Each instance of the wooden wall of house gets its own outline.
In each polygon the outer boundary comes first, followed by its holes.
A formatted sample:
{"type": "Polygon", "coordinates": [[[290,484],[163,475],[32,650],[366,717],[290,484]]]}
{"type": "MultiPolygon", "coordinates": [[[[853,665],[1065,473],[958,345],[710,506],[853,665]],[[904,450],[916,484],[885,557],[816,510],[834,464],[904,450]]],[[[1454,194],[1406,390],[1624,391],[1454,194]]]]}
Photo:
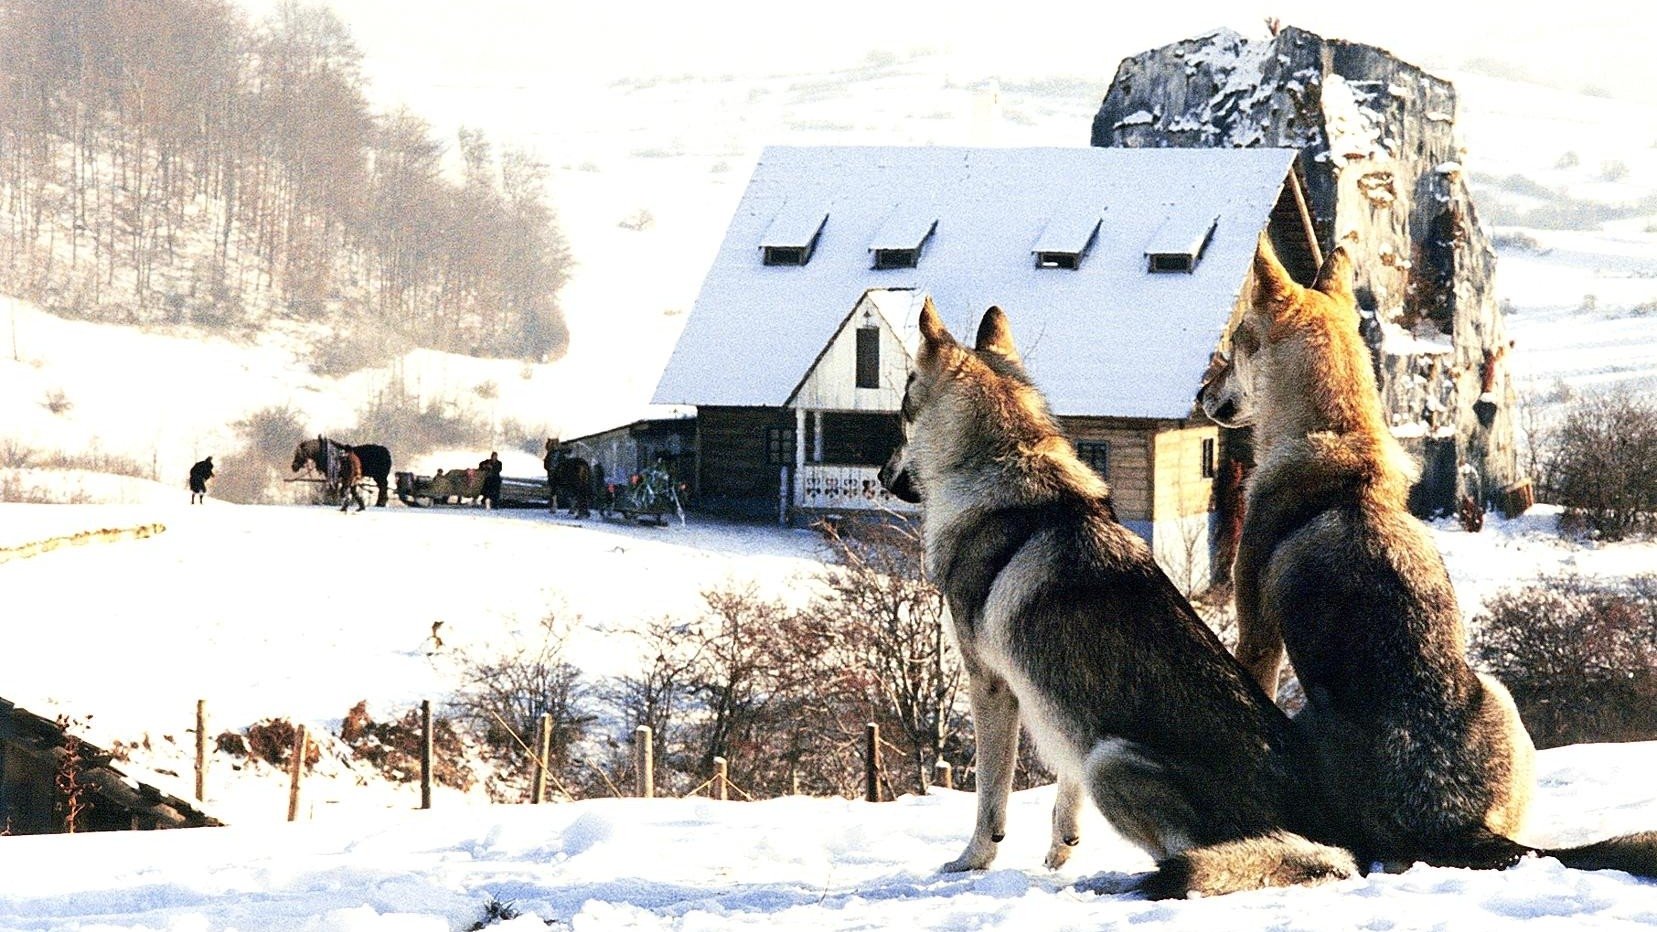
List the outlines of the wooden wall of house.
{"type": "Polygon", "coordinates": [[[1194,425],[1168,426],[1154,434],[1154,521],[1165,521],[1205,514],[1211,510],[1213,499],[1213,477],[1204,473],[1213,473],[1218,464],[1219,429],[1213,424],[1194,425]],[[1205,469],[1205,445],[1209,446],[1207,464],[1209,468],[1205,469]]]}
{"type": "Polygon", "coordinates": [[[1153,520],[1152,461],[1154,422],[1097,417],[1060,417],[1061,426],[1072,442],[1104,441],[1110,444],[1108,474],[1104,477],[1111,485],[1113,504],[1119,519],[1125,522],[1149,522],[1153,520]]]}
{"type": "Polygon", "coordinates": [[[758,517],[777,514],[780,467],[793,462],[793,448],[789,447],[783,462],[775,462],[768,449],[768,440],[774,430],[784,430],[791,436],[796,426],[794,411],[783,408],[765,408],[701,406],[698,410],[696,448],[698,453],[694,494],[700,504],[711,511],[758,517]]]}

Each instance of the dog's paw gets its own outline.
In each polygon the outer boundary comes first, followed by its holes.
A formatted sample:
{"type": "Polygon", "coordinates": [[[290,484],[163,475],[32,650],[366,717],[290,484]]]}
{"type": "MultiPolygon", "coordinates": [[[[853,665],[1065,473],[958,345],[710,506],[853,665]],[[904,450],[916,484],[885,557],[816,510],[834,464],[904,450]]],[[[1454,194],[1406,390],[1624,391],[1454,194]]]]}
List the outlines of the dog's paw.
{"type": "Polygon", "coordinates": [[[1060,868],[1069,860],[1080,840],[1077,836],[1067,839],[1055,839],[1052,844],[1044,860],[1045,867],[1055,870],[1060,868]]]}
{"type": "Polygon", "coordinates": [[[943,873],[956,873],[986,869],[993,863],[996,853],[995,843],[979,844],[975,842],[969,844],[966,850],[956,859],[943,865],[939,871],[943,873]]]}

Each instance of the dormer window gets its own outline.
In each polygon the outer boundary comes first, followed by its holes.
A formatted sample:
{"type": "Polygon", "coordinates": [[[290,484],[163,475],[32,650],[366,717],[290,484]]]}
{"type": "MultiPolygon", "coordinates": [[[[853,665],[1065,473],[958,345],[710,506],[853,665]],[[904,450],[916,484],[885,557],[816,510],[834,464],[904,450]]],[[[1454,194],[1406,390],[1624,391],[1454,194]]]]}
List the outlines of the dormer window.
{"type": "Polygon", "coordinates": [[[1075,270],[1079,268],[1083,259],[1096,241],[1103,220],[1097,210],[1066,211],[1061,207],[1059,212],[1050,220],[1032,248],[1036,267],[1043,268],[1075,270]]]}
{"type": "Polygon", "coordinates": [[[795,209],[786,204],[761,238],[762,263],[767,266],[804,266],[810,261],[828,217],[827,212],[819,208],[795,209]]]}
{"type": "Polygon", "coordinates": [[[1211,214],[1187,212],[1172,214],[1153,236],[1145,251],[1148,273],[1194,272],[1215,232],[1219,218],[1211,214]]]}
{"type": "Polygon", "coordinates": [[[812,250],[811,246],[802,247],[782,246],[764,246],[763,251],[763,264],[770,266],[802,266],[808,263],[812,250]]]}
{"type": "Polygon", "coordinates": [[[900,203],[890,214],[877,232],[869,247],[872,258],[871,267],[875,269],[917,268],[920,256],[927,242],[935,231],[937,224],[936,211],[929,205],[923,206],[900,203]]]}

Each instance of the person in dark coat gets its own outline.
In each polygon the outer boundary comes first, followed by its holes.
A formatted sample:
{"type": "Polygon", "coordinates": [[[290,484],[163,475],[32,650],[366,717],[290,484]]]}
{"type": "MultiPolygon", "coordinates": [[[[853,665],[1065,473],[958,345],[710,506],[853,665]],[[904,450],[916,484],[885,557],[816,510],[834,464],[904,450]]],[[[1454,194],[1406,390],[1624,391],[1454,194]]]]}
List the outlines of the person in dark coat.
{"type": "Polygon", "coordinates": [[[500,493],[502,485],[502,464],[498,457],[498,453],[492,451],[488,458],[479,462],[478,468],[484,475],[481,495],[485,507],[489,509],[498,508],[500,493]]]}
{"type": "Polygon", "coordinates": [[[191,504],[204,502],[207,489],[207,481],[213,477],[214,469],[211,455],[191,466],[188,483],[191,494],[191,504]]]}

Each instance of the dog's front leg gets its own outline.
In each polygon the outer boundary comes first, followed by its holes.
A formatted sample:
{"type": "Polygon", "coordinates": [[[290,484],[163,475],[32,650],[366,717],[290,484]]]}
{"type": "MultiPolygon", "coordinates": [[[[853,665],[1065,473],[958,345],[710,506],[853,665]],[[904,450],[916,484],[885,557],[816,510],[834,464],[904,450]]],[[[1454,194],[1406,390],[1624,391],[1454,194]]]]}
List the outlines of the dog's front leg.
{"type": "Polygon", "coordinates": [[[1079,841],[1079,817],[1082,801],[1082,783],[1072,776],[1061,776],[1058,781],[1052,820],[1052,838],[1050,847],[1044,863],[1050,869],[1058,869],[1066,863],[1079,841]]]}
{"type": "Polygon", "coordinates": [[[977,816],[974,833],[963,853],[941,869],[946,872],[984,869],[994,861],[998,844],[1004,835],[1007,806],[1016,764],[1019,735],[1018,702],[1005,680],[982,671],[974,674],[969,670],[969,694],[976,734],[977,816]]]}
{"type": "Polygon", "coordinates": [[[1261,590],[1265,568],[1262,564],[1271,551],[1255,538],[1254,528],[1246,524],[1233,567],[1233,588],[1238,634],[1236,656],[1269,699],[1275,703],[1284,654],[1283,633],[1273,618],[1265,615],[1261,590]]]}

